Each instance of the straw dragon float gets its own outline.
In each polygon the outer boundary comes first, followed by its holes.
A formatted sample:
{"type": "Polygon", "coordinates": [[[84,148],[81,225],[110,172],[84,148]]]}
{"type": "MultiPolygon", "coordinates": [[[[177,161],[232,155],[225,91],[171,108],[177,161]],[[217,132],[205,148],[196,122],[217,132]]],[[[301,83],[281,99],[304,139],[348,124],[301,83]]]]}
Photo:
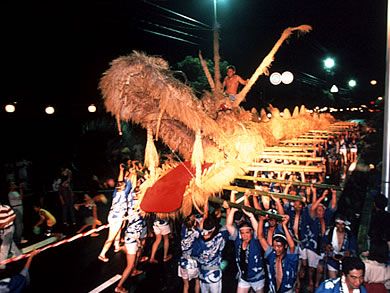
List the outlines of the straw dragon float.
{"type": "Polygon", "coordinates": [[[129,121],[139,124],[147,130],[147,143],[145,151],[145,164],[150,170],[149,183],[145,185],[141,208],[147,212],[155,212],[171,215],[188,215],[194,206],[203,207],[209,196],[221,192],[223,186],[233,181],[235,177],[247,173],[247,168],[262,151],[265,147],[277,144],[280,140],[295,137],[311,129],[325,129],[334,119],[328,114],[309,114],[303,105],[295,107],[292,116],[287,108],[282,118],[278,109],[270,105],[271,119],[267,117],[266,112],[262,109],[258,119],[254,120],[251,113],[239,106],[252,86],[261,74],[267,75],[275,54],[284,41],[294,32],[305,33],[310,31],[311,27],[306,25],[284,29],[280,38],[262,62],[235,100],[232,111],[218,112],[219,107],[224,100],[221,84],[219,78],[212,79],[201,55],[199,56],[211,88],[211,92],[205,92],[201,99],[197,98],[190,87],[175,78],[166,61],[161,58],[138,52],[112,60],[111,66],[103,75],[99,84],[104,100],[106,110],[116,117],[120,133],[120,121],[129,121]],[[153,143],[153,138],[160,139],[172,150],[180,154],[185,162],[163,175],[156,172],[159,162],[158,155],[153,143]]]}

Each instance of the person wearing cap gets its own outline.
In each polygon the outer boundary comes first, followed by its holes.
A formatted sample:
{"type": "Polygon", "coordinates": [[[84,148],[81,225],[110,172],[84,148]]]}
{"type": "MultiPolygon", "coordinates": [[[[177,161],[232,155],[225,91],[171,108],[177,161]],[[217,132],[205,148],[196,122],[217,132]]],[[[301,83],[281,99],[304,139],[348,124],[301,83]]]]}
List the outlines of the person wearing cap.
{"type": "Polygon", "coordinates": [[[329,278],[336,278],[340,269],[341,265],[342,259],[347,256],[356,256],[357,245],[355,237],[350,233],[349,226],[350,223],[342,216],[340,215],[335,218],[335,226],[330,228],[326,231],[324,240],[326,244],[326,262],[328,274],[329,278]]]}
{"type": "Polygon", "coordinates": [[[292,293],[294,289],[294,285],[297,279],[298,263],[299,258],[295,248],[295,243],[288,229],[287,224],[289,220],[289,215],[283,215],[282,227],[283,227],[284,234],[274,234],[272,241],[272,245],[270,245],[263,235],[264,216],[260,216],[258,226],[257,236],[262,247],[265,252],[264,257],[266,261],[269,280],[268,290],[265,292],[277,293],[292,293]]]}
{"type": "Polygon", "coordinates": [[[332,196],[330,208],[326,208],[321,202],[329,195],[329,191],[327,188],[317,200],[316,197],[316,190],[313,188],[313,203],[309,205],[305,213],[306,221],[306,236],[308,240],[305,244],[305,248],[303,254],[303,261],[309,268],[308,275],[309,283],[307,288],[309,292],[312,292],[314,287],[318,287],[321,280],[324,269],[323,261],[324,253],[324,243],[323,239],[326,231],[330,224],[336,208],[337,203],[336,190],[331,190],[332,196]],[[313,275],[316,270],[316,276],[314,281],[313,275]]]}
{"type": "Polygon", "coordinates": [[[357,293],[366,293],[367,291],[363,284],[365,272],[365,265],[361,259],[357,257],[345,257],[342,263],[342,276],[338,278],[324,280],[316,290],[315,293],[357,293]]]}
{"type": "Polygon", "coordinates": [[[222,271],[220,267],[222,260],[222,253],[226,243],[229,238],[229,233],[224,227],[220,227],[217,220],[213,216],[205,216],[202,229],[201,236],[194,241],[192,248],[191,256],[195,258],[199,263],[200,275],[200,282],[201,292],[207,292],[218,293],[222,292],[222,271]]]}
{"type": "Polygon", "coordinates": [[[238,229],[234,226],[234,215],[238,209],[232,207],[226,219],[226,227],[231,237],[230,239],[234,241],[235,253],[236,262],[239,274],[239,278],[237,289],[237,293],[247,293],[251,287],[256,292],[264,293],[265,275],[263,265],[263,259],[261,255],[261,245],[257,238],[257,231],[258,223],[253,214],[246,212],[243,208],[242,211],[250,218],[250,224],[246,222],[241,223],[238,229]]]}

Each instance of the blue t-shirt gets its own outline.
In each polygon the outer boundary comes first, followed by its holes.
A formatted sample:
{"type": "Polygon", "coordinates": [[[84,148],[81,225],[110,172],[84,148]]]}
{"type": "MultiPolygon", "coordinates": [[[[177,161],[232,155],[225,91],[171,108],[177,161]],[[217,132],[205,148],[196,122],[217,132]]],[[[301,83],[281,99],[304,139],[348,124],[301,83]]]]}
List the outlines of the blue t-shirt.
{"type": "Polygon", "coordinates": [[[273,248],[269,246],[264,256],[267,262],[268,273],[269,277],[269,292],[276,293],[276,292],[281,293],[288,291],[292,289],[295,283],[297,276],[299,257],[297,253],[290,253],[290,250],[288,249],[282,260],[282,265],[283,275],[282,282],[278,291],[276,288],[276,272],[275,268],[276,260],[276,254],[273,248]]]}

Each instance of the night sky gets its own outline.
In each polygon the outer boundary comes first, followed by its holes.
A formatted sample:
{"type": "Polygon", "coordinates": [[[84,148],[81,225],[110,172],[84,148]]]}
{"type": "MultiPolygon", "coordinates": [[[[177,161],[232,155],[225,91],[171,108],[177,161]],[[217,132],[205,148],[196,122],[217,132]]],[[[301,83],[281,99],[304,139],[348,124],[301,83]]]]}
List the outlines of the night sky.
{"type": "MultiPolygon", "coordinates": [[[[39,1],[4,1],[0,2],[1,63],[2,77],[0,91],[2,132],[4,137],[12,140],[10,151],[41,143],[46,136],[55,141],[60,152],[65,152],[64,141],[75,140],[71,135],[83,119],[74,114],[83,112],[88,104],[102,100],[98,87],[99,79],[112,60],[135,50],[162,56],[172,65],[188,55],[196,56],[201,49],[205,58],[212,58],[212,35],[210,29],[190,28],[178,20],[194,23],[158,7],[163,7],[211,26],[213,22],[213,0],[150,0],[150,2],[138,0],[62,1],[39,1]],[[46,102],[58,106],[57,115],[61,120],[45,117],[41,112],[46,102]],[[16,101],[22,115],[15,113],[14,117],[4,113],[3,104],[16,101]],[[196,45],[150,33],[152,31],[177,37],[196,43],[196,45]],[[175,33],[162,27],[180,30],[194,36],[175,33]],[[53,138],[59,133],[62,138],[53,138]]],[[[221,26],[220,57],[237,67],[237,73],[247,79],[252,74],[286,27],[309,23],[314,31],[297,39],[295,34],[277,53],[270,72],[290,70],[297,77],[295,87],[300,86],[303,76],[312,75],[318,80],[325,80],[330,77],[323,71],[322,60],[327,56],[334,56],[337,64],[333,78],[344,88],[349,78],[356,78],[358,85],[353,94],[357,102],[367,102],[384,93],[386,38],[386,1],[357,1],[343,0],[309,1],[217,0],[218,21],[221,26]],[[378,85],[373,89],[368,82],[372,79],[378,80],[378,85]]],[[[298,105],[315,97],[296,96],[293,87],[271,87],[267,77],[261,77],[248,96],[248,107],[261,105],[261,96],[274,97],[275,103],[282,104],[288,101],[298,105]]]]}
{"type": "MultiPolygon", "coordinates": [[[[134,49],[162,56],[172,64],[189,55],[196,56],[200,48],[206,57],[212,58],[211,51],[212,47],[210,30],[185,29],[186,25],[173,21],[169,17],[190,22],[181,17],[160,9],[156,5],[169,9],[207,24],[213,24],[213,2],[209,0],[165,0],[146,2],[138,0],[118,1],[113,0],[89,1],[1,1],[2,75],[1,100],[11,98],[26,102],[44,102],[89,103],[101,98],[97,88],[98,80],[114,58],[131,53],[134,49]],[[180,37],[198,43],[194,45],[145,32],[144,29],[180,37]],[[160,26],[174,28],[191,34],[203,39],[176,34],[160,26]]],[[[221,57],[230,63],[236,65],[238,72],[245,77],[249,77],[286,27],[307,24],[313,25],[313,32],[300,38],[293,36],[288,44],[284,44],[277,55],[272,70],[287,70],[308,73],[319,78],[323,77],[321,60],[328,55],[335,56],[337,64],[336,70],[341,79],[356,78],[362,89],[371,79],[383,80],[385,57],[386,23],[386,1],[271,1],[249,0],[217,0],[218,21],[221,25],[221,57]]]]}

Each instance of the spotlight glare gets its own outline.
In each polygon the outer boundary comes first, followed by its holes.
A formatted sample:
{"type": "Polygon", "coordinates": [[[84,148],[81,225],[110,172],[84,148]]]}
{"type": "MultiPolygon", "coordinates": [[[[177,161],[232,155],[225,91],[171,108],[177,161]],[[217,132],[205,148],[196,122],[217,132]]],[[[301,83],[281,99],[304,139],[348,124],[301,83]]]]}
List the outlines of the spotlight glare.
{"type": "Polygon", "coordinates": [[[55,109],[51,106],[49,106],[45,108],[45,112],[50,115],[54,113],[55,111],[55,109]]]}
{"type": "Polygon", "coordinates": [[[271,84],[275,85],[279,85],[282,81],[282,76],[279,72],[275,72],[271,74],[270,79],[271,84]]]}
{"type": "Polygon", "coordinates": [[[96,112],[96,106],[94,104],[90,104],[92,105],[88,106],[88,111],[92,113],[95,112],[96,112]]]}
{"type": "Polygon", "coordinates": [[[281,80],[284,84],[288,84],[292,83],[292,82],[294,78],[293,74],[289,71],[284,71],[286,72],[283,72],[281,76],[281,80]]]}
{"type": "Polygon", "coordinates": [[[11,113],[15,112],[15,108],[16,109],[14,105],[10,104],[9,104],[5,106],[5,111],[9,113],[11,113]]]}

